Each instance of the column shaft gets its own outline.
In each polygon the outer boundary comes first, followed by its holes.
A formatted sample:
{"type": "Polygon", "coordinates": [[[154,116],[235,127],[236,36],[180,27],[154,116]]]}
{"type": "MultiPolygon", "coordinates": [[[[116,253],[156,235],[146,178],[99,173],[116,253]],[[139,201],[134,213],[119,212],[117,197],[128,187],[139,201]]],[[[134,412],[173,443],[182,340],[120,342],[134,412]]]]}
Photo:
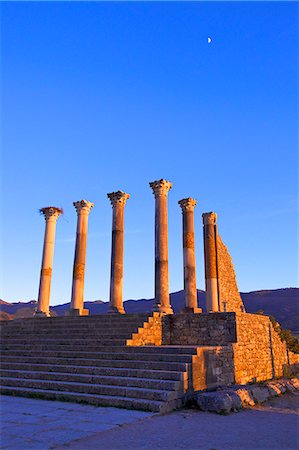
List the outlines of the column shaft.
{"type": "Polygon", "coordinates": [[[73,272],[72,293],[70,311],[70,315],[88,315],[88,310],[84,308],[84,282],[85,276],[86,254],[87,243],[88,223],[88,218],[91,208],[94,206],[93,203],[82,200],[74,203],[77,213],[77,222],[76,239],[73,272]]]}
{"type": "Polygon", "coordinates": [[[113,209],[112,242],[111,259],[111,269],[110,292],[110,308],[111,312],[115,312],[124,313],[123,302],[123,258],[124,250],[123,246],[124,240],[124,208],[121,206],[115,206],[113,209]]]}
{"type": "Polygon", "coordinates": [[[171,183],[165,180],[161,180],[150,183],[150,185],[154,191],[155,199],[155,303],[153,309],[155,311],[167,314],[172,314],[173,312],[170,304],[169,289],[168,260],[168,219],[167,198],[168,192],[172,185],[171,183]]]}
{"type": "Polygon", "coordinates": [[[197,201],[191,198],[187,198],[179,201],[179,203],[182,209],[183,227],[183,249],[184,271],[184,308],[182,312],[189,312],[198,313],[202,311],[198,306],[197,300],[196,277],[195,243],[194,234],[194,208],[197,201]]]}
{"type": "Polygon", "coordinates": [[[115,313],[124,314],[125,312],[123,305],[123,268],[124,246],[124,207],[129,196],[130,195],[121,191],[117,191],[107,195],[113,207],[112,220],[112,236],[111,259],[110,291],[110,296],[109,313],[115,313]]]}
{"type": "Polygon", "coordinates": [[[49,317],[50,313],[49,309],[50,303],[50,293],[53,261],[57,218],[61,214],[62,210],[58,208],[51,207],[49,208],[43,208],[39,211],[44,215],[46,221],[44,239],[42,261],[39,287],[38,302],[37,308],[35,316],[40,317],[49,317]]]}
{"type": "Polygon", "coordinates": [[[217,217],[215,213],[203,213],[204,229],[204,244],[205,266],[206,299],[207,312],[219,312],[219,299],[218,280],[217,257],[217,230],[216,219],[217,217]]]}

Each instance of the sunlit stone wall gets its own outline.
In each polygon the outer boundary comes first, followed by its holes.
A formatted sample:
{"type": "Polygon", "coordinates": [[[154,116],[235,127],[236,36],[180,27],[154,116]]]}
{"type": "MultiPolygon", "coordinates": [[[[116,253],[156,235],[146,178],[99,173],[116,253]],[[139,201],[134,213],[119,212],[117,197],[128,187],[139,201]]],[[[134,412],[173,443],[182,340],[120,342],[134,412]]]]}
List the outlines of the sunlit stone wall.
{"type": "Polygon", "coordinates": [[[218,271],[217,269],[218,277],[219,299],[219,305],[220,311],[232,311],[236,312],[245,311],[245,309],[238,289],[234,267],[231,257],[227,248],[218,234],[217,237],[217,261],[218,271]]]}

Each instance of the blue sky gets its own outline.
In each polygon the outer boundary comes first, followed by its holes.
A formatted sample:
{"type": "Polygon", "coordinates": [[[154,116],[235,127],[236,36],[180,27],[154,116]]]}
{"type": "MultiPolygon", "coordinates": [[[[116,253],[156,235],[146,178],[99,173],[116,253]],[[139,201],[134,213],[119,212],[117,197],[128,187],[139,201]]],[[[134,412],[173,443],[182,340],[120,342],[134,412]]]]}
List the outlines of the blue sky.
{"type": "Polygon", "coordinates": [[[108,300],[111,238],[111,206],[105,195],[119,188],[131,194],[126,210],[124,299],[153,297],[154,288],[154,199],[147,182],[164,177],[174,183],[169,195],[169,262],[171,291],[181,290],[183,285],[180,199],[189,195],[199,200],[195,211],[198,289],[204,286],[202,230],[201,213],[213,210],[218,213],[219,231],[233,256],[240,291],[297,286],[297,251],[298,47],[298,4],[289,2],[149,3],[71,2],[2,2],[2,192],[2,273],[0,297],[8,301],[29,300],[37,297],[44,227],[43,218],[38,215],[38,208],[52,204],[64,208],[64,216],[58,219],[52,284],[51,305],[70,301],[76,218],[72,202],[84,198],[96,204],[90,215],[85,290],[85,300],[108,300]]]}

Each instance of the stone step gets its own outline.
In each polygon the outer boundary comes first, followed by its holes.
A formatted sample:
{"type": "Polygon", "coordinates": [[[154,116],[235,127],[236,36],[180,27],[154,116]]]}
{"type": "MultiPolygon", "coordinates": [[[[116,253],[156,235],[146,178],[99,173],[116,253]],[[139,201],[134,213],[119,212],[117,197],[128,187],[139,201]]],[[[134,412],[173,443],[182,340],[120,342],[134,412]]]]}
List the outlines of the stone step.
{"type": "Polygon", "coordinates": [[[67,334],[76,335],[78,332],[80,335],[92,333],[108,334],[112,333],[118,333],[119,331],[126,332],[131,332],[132,330],[136,330],[142,326],[144,322],[140,324],[135,322],[131,324],[124,324],[108,325],[104,327],[103,325],[95,326],[83,326],[77,327],[73,326],[57,327],[54,326],[50,327],[40,327],[36,329],[24,329],[20,328],[12,329],[1,329],[1,336],[6,336],[11,337],[20,335],[21,336],[25,334],[33,337],[37,335],[44,335],[48,333],[55,336],[55,334],[59,333],[63,333],[63,335],[69,335],[67,334]]]}
{"type": "Polygon", "coordinates": [[[183,399],[178,399],[168,402],[157,401],[114,396],[112,397],[92,394],[74,393],[62,391],[35,389],[31,388],[31,389],[7,386],[4,385],[0,387],[1,394],[43,399],[48,400],[56,400],[90,404],[97,406],[106,406],[140,410],[154,412],[164,414],[182,406],[183,404],[183,399]]]}
{"type": "Polygon", "coordinates": [[[8,335],[1,334],[1,342],[10,343],[33,342],[47,342],[50,340],[56,340],[59,338],[60,341],[77,340],[81,340],[81,342],[85,342],[86,339],[93,340],[105,340],[109,339],[118,340],[118,339],[127,340],[132,338],[132,335],[139,330],[120,330],[116,333],[113,332],[109,333],[108,332],[104,333],[99,332],[71,333],[70,334],[61,332],[51,333],[52,332],[42,333],[27,333],[19,334],[15,333],[8,335]]]}
{"type": "Polygon", "coordinates": [[[161,401],[170,401],[175,400],[178,396],[178,392],[134,387],[122,386],[115,386],[99,384],[72,382],[37,379],[27,379],[7,377],[0,377],[0,384],[6,386],[31,388],[36,389],[51,390],[82,393],[102,395],[115,396],[161,401]]]}
{"type": "Polygon", "coordinates": [[[43,317],[38,317],[16,318],[13,320],[3,321],[3,325],[15,324],[19,324],[40,323],[43,321],[50,323],[56,322],[54,323],[65,322],[81,322],[98,321],[102,320],[106,322],[107,321],[114,321],[123,320],[121,321],[130,320],[136,320],[146,318],[152,316],[153,313],[149,312],[145,312],[143,313],[117,314],[95,314],[84,316],[69,316],[43,317]]]}
{"type": "Polygon", "coordinates": [[[141,325],[149,320],[148,316],[141,319],[120,320],[116,321],[106,320],[95,320],[86,322],[86,321],[73,322],[68,319],[64,322],[50,322],[50,323],[46,320],[41,322],[21,323],[16,323],[12,321],[3,326],[3,321],[1,321],[1,330],[30,330],[47,329],[54,328],[58,329],[65,328],[63,329],[72,328],[70,329],[84,328],[105,327],[111,328],[117,326],[128,326],[141,325]]]}
{"type": "Polygon", "coordinates": [[[51,327],[84,327],[93,326],[97,324],[106,326],[111,325],[111,326],[119,324],[134,324],[139,323],[141,324],[149,318],[151,314],[146,314],[144,315],[121,315],[117,316],[107,315],[95,316],[97,315],[87,316],[82,316],[77,318],[71,317],[40,318],[29,318],[17,319],[10,321],[4,321],[0,324],[2,329],[26,329],[30,328],[37,329],[40,327],[46,328],[51,327]]]}
{"type": "Polygon", "coordinates": [[[161,380],[183,381],[188,378],[187,372],[170,371],[162,370],[139,369],[102,367],[88,366],[66,365],[33,364],[26,362],[22,362],[18,363],[14,362],[2,362],[0,367],[4,370],[29,371],[56,372],[60,372],[74,374],[83,374],[116,377],[128,377],[145,378],[161,380]]]}
{"type": "Polygon", "coordinates": [[[5,350],[6,349],[16,350],[24,348],[29,348],[44,349],[52,347],[62,346],[67,348],[71,347],[75,348],[82,347],[82,350],[92,348],[90,347],[95,347],[95,350],[99,346],[103,346],[103,343],[110,342],[114,343],[115,340],[125,342],[129,337],[130,339],[130,334],[118,334],[117,337],[107,335],[102,338],[97,336],[98,337],[85,339],[84,338],[80,339],[71,339],[48,339],[44,338],[35,340],[35,341],[25,338],[22,341],[20,338],[17,342],[7,339],[1,339],[1,349],[5,350]]]}
{"type": "Polygon", "coordinates": [[[68,372],[55,372],[16,370],[9,370],[0,368],[0,377],[11,378],[36,379],[72,382],[96,384],[115,386],[122,386],[144,388],[148,389],[163,390],[178,391],[183,388],[182,382],[178,381],[162,380],[147,378],[127,377],[111,376],[80,374],[71,374],[68,372]]]}
{"type": "Polygon", "coordinates": [[[68,351],[61,349],[58,345],[58,349],[53,350],[49,347],[45,346],[44,349],[26,349],[26,348],[18,350],[5,350],[1,351],[1,355],[17,356],[21,355],[24,357],[37,357],[41,356],[71,358],[87,358],[111,361],[115,361],[120,360],[154,361],[173,362],[192,363],[192,355],[176,354],[150,353],[142,353],[142,346],[139,353],[133,353],[103,352],[99,351],[93,352],[81,351],[75,347],[74,347],[73,351],[68,351]]]}
{"type": "MultiPolygon", "coordinates": [[[[122,345],[120,346],[105,346],[99,351],[104,352],[134,353],[148,353],[183,354],[189,354],[196,355],[197,353],[198,346],[134,346],[130,346],[122,345]]],[[[40,339],[36,339],[36,343],[34,343],[25,336],[21,343],[25,345],[30,344],[34,344],[34,348],[36,348],[36,345],[45,343],[46,344],[69,345],[74,344],[74,339],[69,339],[59,338],[51,339],[51,338],[41,342],[40,339]]],[[[89,350],[89,345],[95,342],[97,344],[98,340],[86,338],[88,339],[84,339],[84,343],[89,350]]],[[[3,346],[6,346],[6,340],[5,343],[3,346]]],[[[8,344],[10,347],[10,340],[8,344]]],[[[102,339],[98,342],[101,343],[102,339]]]]}
{"type": "MultiPolygon", "coordinates": [[[[126,342],[126,339],[116,339],[113,338],[109,339],[103,339],[99,344],[99,346],[104,347],[116,347],[125,346],[126,342]]],[[[3,349],[5,345],[9,346],[9,344],[4,344],[4,342],[2,339],[2,347],[3,349]]],[[[0,353],[4,353],[9,350],[2,349],[4,350],[0,353]]],[[[14,351],[18,351],[16,350],[10,350],[10,351],[12,355],[14,351]]]]}
{"type": "Polygon", "coordinates": [[[154,370],[179,371],[183,372],[187,370],[188,366],[188,363],[176,362],[153,361],[137,360],[113,360],[77,358],[56,357],[42,356],[28,356],[24,358],[24,356],[13,356],[8,354],[1,357],[2,362],[24,362],[24,360],[28,363],[40,363],[52,365],[60,365],[58,364],[66,365],[89,366],[119,368],[145,369],[154,370]]]}
{"type": "Polygon", "coordinates": [[[81,325],[77,327],[66,326],[56,327],[57,326],[49,327],[42,327],[31,329],[24,329],[20,328],[10,329],[1,329],[1,336],[24,335],[24,333],[31,335],[51,333],[49,334],[54,335],[58,333],[69,334],[75,334],[78,332],[79,334],[98,333],[103,333],[101,334],[119,332],[117,331],[122,330],[125,332],[132,332],[132,330],[138,330],[138,328],[142,327],[144,322],[142,323],[122,324],[108,325],[104,327],[96,324],[92,326],[83,326],[81,325]]]}

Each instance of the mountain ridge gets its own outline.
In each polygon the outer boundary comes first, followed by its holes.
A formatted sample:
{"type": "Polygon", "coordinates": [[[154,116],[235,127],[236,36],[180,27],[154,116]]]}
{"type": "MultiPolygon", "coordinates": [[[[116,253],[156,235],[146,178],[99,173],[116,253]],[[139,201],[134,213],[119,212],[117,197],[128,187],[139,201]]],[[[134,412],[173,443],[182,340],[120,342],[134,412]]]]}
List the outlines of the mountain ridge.
{"type": "MultiPolygon", "coordinates": [[[[289,329],[296,333],[299,333],[299,288],[290,287],[270,290],[262,290],[246,292],[244,293],[240,292],[245,308],[248,313],[255,313],[262,309],[265,314],[274,316],[284,329],[289,329]]],[[[37,304],[36,300],[31,300],[28,302],[16,302],[10,303],[0,299],[0,319],[5,320],[12,318],[31,317],[37,304]]],[[[124,302],[124,306],[127,313],[150,312],[154,301],[153,297],[149,299],[143,298],[141,299],[129,299],[124,302]]],[[[87,301],[84,304],[91,314],[99,314],[107,312],[109,303],[101,300],[87,301]]],[[[175,314],[182,309],[184,301],[183,299],[184,291],[177,291],[170,294],[171,303],[175,314]]],[[[51,307],[51,311],[58,316],[63,316],[70,306],[70,302],[51,307]]],[[[205,311],[205,292],[201,290],[197,290],[197,295],[199,307],[205,311]]]]}

